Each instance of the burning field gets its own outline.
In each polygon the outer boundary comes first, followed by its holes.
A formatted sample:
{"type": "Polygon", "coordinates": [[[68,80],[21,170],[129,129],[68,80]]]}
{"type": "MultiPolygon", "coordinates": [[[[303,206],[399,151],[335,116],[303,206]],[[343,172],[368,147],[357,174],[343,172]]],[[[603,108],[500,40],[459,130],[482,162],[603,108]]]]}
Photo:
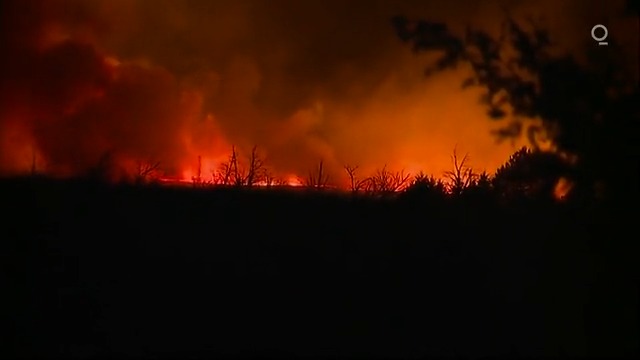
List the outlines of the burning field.
{"type": "Polygon", "coordinates": [[[421,170],[438,176],[450,167],[449,155],[456,146],[472,155],[474,168],[493,172],[515,149],[514,144],[496,145],[475,92],[458,88],[465,71],[445,74],[428,83],[420,75],[425,60],[415,56],[397,41],[388,22],[395,11],[413,9],[430,12],[432,5],[382,3],[380,9],[355,2],[349,6],[367,10],[361,19],[332,13],[330,23],[325,23],[330,11],[318,5],[308,9],[299,4],[268,8],[262,2],[217,2],[194,4],[187,1],[140,2],[130,1],[5,1],[2,5],[2,31],[0,40],[6,56],[1,70],[0,151],[0,171],[4,176],[36,172],[58,177],[81,176],[101,168],[111,180],[133,179],[142,175],[189,182],[196,178],[213,180],[235,150],[243,163],[256,145],[269,175],[259,181],[297,184],[322,163],[335,186],[348,187],[350,181],[343,167],[356,166],[367,176],[386,165],[388,169],[416,174],[421,170]],[[302,14],[311,14],[307,24],[295,20],[302,14]],[[294,26],[305,40],[286,30],[294,26]],[[365,34],[352,28],[372,28],[365,34]]]}
{"type": "Polygon", "coordinates": [[[0,347],[0,358],[390,358],[528,356],[539,357],[590,356],[638,358],[636,250],[628,249],[637,219],[637,172],[630,159],[637,149],[637,89],[630,85],[638,62],[617,53],[637,33],[637,19],[617,15],[624,1],[585,1],[268,0],[0,0],[0,224],[0,245],[10,332],[0,347]],[[595,46],[587,36],[593,24],[607,24],[612,38],[609,48],[595,46]]]}

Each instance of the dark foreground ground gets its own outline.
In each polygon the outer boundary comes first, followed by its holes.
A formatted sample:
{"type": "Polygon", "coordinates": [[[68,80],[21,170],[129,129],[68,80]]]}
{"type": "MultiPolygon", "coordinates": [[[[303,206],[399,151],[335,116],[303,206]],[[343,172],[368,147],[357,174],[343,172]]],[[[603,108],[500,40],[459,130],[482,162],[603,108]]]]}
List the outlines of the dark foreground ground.
{"type": "Polygon", "coordinates": [[[637,220],[634,211],[572,205],[524,205],[504,207],[485,202],[455,201],[436,202],[412,201],[379,202],[362,199],[277,192],[195,191],[187,189],[104,187],[83,183],[5,181],[1,182],[1,246],[3,273],[9,276],[3,295],[11,336],[2,342],[2,357],[84,357],[135,358],[297,357],[308,356],[413,358],[435,356],[638,356],[637,278],[629,264],[638,256],[626,246],[638,235],[623,224],[637,220]]]}

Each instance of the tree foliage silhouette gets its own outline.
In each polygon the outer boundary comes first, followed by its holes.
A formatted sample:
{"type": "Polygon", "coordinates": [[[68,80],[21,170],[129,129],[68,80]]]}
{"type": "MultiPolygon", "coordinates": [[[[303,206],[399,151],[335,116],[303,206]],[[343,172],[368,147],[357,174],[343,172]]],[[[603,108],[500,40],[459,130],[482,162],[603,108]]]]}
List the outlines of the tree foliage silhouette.
{"type": "Polygon", "coordinates": [[[606,49],[594,47],[586,55],[587,63],[579,61],[572,55],[552,55],[553,45],[550,34],[531,20],[524,24],[511,17],[506,18],[499,36],[493,36],[485,31],[468,27],[463,35],[454,34],[445,24],[422,20],[414,21],[398,15],[391,20],[400,40],[410,44],[415,52],[437,52],[442,55],[425,70],[427,75],[454,68],[463,62],[471,66],[472,74],[461,86],[480,86],[484,91],[480,102],[486,105],[488,117],[505,123],[496,135],[501,138],[511,138],[526,134],[533,148],[537,149],[541,140],[550,140],[557,155],[576,158],[574,178],[590,192],[593,185],[602,182],[612,188],[634,189],[637,181],[637,167],[628,166],[637,163],[635,157],[638,152],[638,85],[633,70],[626,67],[622,50],[612,39],[606,49]],[[538,118],[542,121],[537,125],[529,120],[538,118]]]}
{"type": "Polygon", "coordinates": [[[535,150],[531,150],[524,147],[510,156],[509,160],[504,164],[498,168],[492,181],[493,186],[497,193],[505,197],[510,198],[521,196],[540,198],[551,198],[555,186],[562,177],[566,177],[570,174],[569,164],[552,153],[535,150]]]}

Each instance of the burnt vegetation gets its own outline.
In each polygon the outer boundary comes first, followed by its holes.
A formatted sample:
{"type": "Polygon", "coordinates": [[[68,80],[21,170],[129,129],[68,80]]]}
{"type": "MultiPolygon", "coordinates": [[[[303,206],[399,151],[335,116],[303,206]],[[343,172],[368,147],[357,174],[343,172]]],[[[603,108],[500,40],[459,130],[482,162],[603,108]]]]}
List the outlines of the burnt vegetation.
{"type": "MultiPolygon", "coordinates": [[[[563,159],[552,152],[523,147],[512,154],[507,161],[492,174],[474,169],[469,154],[460,155],[457,149],[452,150],[450,168],[439,175],[426,175],[423,171],[413,174],[400,170],[391,170],[386,164],[367,176],[360,176],[359,166],[344,165],[342,178],[328,175],[323,159],[319,161],[306,177],[299,177],[292,183],[276,176],[266,159],[255,145],[244,157],[233,145],[227,159],[210,171],[208,176],[203,176],[202,158],[198,156],[196,173],[191,180],[193,187],[212,190],[225,188],[270,189],[277,187],[281,190],[289,189],[330,190],[337,195],[351,194],[364,197],[396,199],[409,197],[420,192],[429,191],[443,198],[454,199],[470,193],[482,193],[495,199],[512,200],[519,198],[527,198],[537,201],[563,202],[569,197],[573,184],[568,176],[571,170],[571,162],[563,159]]],[[[137,161],[134,177],[120,177],[115,183],[121,186],[156,186],[162,178],[163,170],[161,161],[137,161]]],[[[96,184],[113,185],[116,165],[107,153],[90,172],[85,179],[96,184]]],[[[598,194],[594,193],[589,197],[580,199],[587,202],[598,200],[598,194]]]]}

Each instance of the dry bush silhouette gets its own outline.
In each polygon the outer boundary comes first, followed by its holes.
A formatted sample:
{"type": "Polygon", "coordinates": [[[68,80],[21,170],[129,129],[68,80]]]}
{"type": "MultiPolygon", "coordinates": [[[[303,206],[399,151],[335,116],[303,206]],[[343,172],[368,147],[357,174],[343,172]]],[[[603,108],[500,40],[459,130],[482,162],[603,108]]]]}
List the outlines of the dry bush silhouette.
{"type": "Polygon", "coordinates": [[[460,160],[457,154],[457,149],[454,148],[451,158],[453,169],[445,172],[444,174],[448,181],[447,186],[450,193],[454,195],[460,195],[468,188],[473,185],[478,176],[468,164],[469,157],[467,153],[460,160]]]}
{"type": "Polygon", "coordinates": [[[267,168],[264,173],[264,184],[266,187],[279,186],[284,186],[288,185],[288,182],[284,179],[280,177],[276,176],[270,171],[267,168]]]}
{"type": "Polygon", "coordinates": [[[248,164],[244,181],[244,186],[253,186],[260,182],[265,180],[266,175],[266,170],[265,166],[264,161],[259,155],[257,151],[257,146],[254,146],[251,151],[250,156],[249,154],[248,164]]]}
{"type": "Polygon", "coordinates": [[[416,175],[415,175],[410,187],[422,187],[434,190],[438,192],[445,193],[446,191],[446,185],[441,179],[437,179],[431,175],[427,175],[421,171],[416,175]]]}
{"type": "MultiPolygon", "coordinates": [[[[386,165],[370,176],[362,178],[357,175],[358,166],[347,165],[343,167],[349,179],[348,188],[342,189],[354,193],[363,193],[371,195],[386,195],[402,192],[407,196],[416,195],[421,198],[427,193],[447,196],[468,193],[488,195],[493,194],[511,199],[525,197],[547,198],[561,178],[566,178],[571,170],[567,161],[563,160],[554,153],[528,149],[523,147],[511,155],[509,159],[492,176],[485,172],[476,173],[470,165],[468,153],[461,158],[455,147],[451,156],[452,169],[444,173],[444,180],[421,172],[414,176],[403,171],[390,171],[386,165]]],[[[255,145],[242,165],[236,146],[232,146],[228,159],[212,172],[210,180],[202,177],[202,160],[199,155],[196,174],[192,178],[194,187],[202,187],[211,185],[253,187],[258,185],[267,187],[288,186],[290,182],[274,174],[266,165],[265,159],[260,156],[255,145]]],[[[315,169],[309,172],[306,178],[298,178],[301,185],[309,188],[320,189],[329,187],[329,176],[321,159],[315,169]]],[[[133,179],[139,184],[145,184],[160,176],[160,161],[137,161],[136,172],[133,179]]],[[[93,178],[106,179],[112,177],[114,165],[110,154],[106,153],[92,173],[93,178]]]]}
{"type": "Polygon", "coordinates": [[[231,153],[227,162],[225,162],[220,165],[221,174],[221,185],[232,185],[239,186],[243,185],[244,174],[242,168],[238,164],[238,155],[235,146],[232,146],[231,153]]]}
{"type": "Polygon", "coordinates": [[[273,185],[276,186],[286,186],[290,185],[289,181],[280,177],[275,177],[274,182],[273,180],[273,185]]]}
{"type": "Polygon", "coordinates": [[[350,191],[354,193],[360,191],[364,189],[366,184],[366,179],[358,179],[356,172],[358,168],[358,166],[345,165],[344,168],[349,178],[349,181],[350,191]]]}
{"type": "Polygon", "coordinates": [[[411,199],[420,201],[423,200],[427,201],[437,199],[444,199],[447,194],[447,185],[440,179],[438,179],[431,175],[427,175],[422,171],[413,177],[413,179],[408,187],[404,191],[403,197],[406,199],[411,199]]]}
{"type": "Polygon", "coordinates": [[[391,194],[403,190],[410,184],[411,174],[404,174],[404,170],[398,171],[392,171],[388,170],[386,164],[383,168],[376,170],[375,174],[365,179],[363,183],[363,189],[368,193],[384,195],[385,194],[391,194]]]}
{"type": "Polygon", "coordinates": [[[260,183],[274,180],[270,175],[266,167],[264,158],[258,154],[257,146],[253,147],[247,159],[246,165],[242,163],[235,146],[232,146],[231,153],[227,161],[222,163],[214,173],[214,183],[221,185],[227,185],[252,187],[260,183]]]}
{"type": "Polygon", "coordinates": [[[145,161],[138,161],[136,165],[136,169],[135,182],[139,184],[144,184],[154,180],[159,176],[159,170],[161,163],[158,161],[149,160],[145,161]]]}
{"type": "Polygon", "coordinates": [[[299,178],[299,181],[306,187],[316,189],[323,189],[327,187],[330,178],[325,172],[324,168],[324,164],[322,160],[320,160],[318,165],[315,170],[309,172],[308,176],[305,178],[299,178]]]}

